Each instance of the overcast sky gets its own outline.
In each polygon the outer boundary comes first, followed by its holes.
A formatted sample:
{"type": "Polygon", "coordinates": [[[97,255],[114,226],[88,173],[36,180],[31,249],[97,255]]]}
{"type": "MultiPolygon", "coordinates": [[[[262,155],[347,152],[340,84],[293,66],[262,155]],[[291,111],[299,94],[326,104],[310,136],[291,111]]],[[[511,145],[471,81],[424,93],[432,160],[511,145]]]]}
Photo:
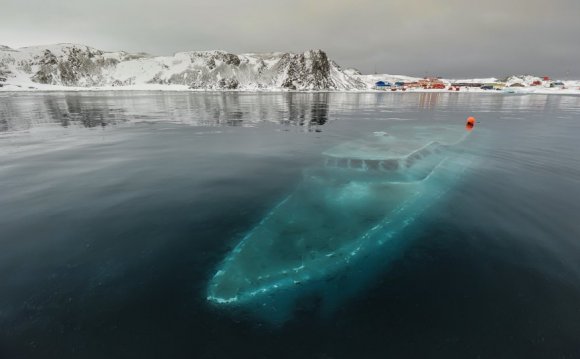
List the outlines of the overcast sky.
{"type": "Polygon", "coordinates": [[[158,55],[171,54],[177,51],[219,49],[235,52],[301,51],[320,47],[343,67],[355,67],[366,73],[383,73],[455,77],[517,74],[524,73],[580,78],[580,0],[355,0],[143,0],[0,0],[0,44],[16,47],[63,42],[83,43],[105,50],[143,51],[158,55]]]}

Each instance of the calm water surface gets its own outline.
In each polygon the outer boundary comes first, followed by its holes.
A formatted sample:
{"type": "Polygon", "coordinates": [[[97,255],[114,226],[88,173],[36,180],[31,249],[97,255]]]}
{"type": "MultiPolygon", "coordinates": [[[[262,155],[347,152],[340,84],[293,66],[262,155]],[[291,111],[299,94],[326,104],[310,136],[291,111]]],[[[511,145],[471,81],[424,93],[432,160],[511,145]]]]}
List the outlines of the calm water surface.
{"type": "Polygon", "coordinates": [[[457,94],[332,94],[142,93],[102,93],[0,94],[0,358],[547,358],[580,358],[580,96],[457,94]],[[320,162],[322,152],[334,145],[398,126],[437,123],[462,125],[469,114],[478,118],[470,152],[478,160],[446,197],[423,214],[404,239],[410,244],[371,285],[329,315],[320,315],[315,300],[299,304],[291,320],[280,326],[210,306],[205,299],[206,286],[220,261],[257,222],[301,181],[303,170],[320,162]]]}

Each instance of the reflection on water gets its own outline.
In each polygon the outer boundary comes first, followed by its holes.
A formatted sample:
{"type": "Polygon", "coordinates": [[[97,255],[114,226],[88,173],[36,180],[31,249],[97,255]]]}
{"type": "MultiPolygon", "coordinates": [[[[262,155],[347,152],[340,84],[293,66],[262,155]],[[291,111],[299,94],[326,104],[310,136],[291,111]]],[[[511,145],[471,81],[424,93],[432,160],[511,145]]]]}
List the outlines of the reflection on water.
{"type": "Polygon", "coordinates": [[[297,94],[272,94],[253,95],[234,93],[210,94],[171,94],[131,93],[120,93],[112,94],[94,93],[73,93],[34,95],[21,94],[3,97],[0,109],[0,128],[1,132],[24,130],[44,124],[58,124],[64,127],[77,126],[90,128],[129,123],[159,121],[200,126],[247,126],[262,121],[267,121],[295,126],[302,126],[309,130],[317,128],[328,121],[329,105],[329,93],[297,94]]]}
{"type": "Polygon", "coordinates": [[[307,130],[317,130],[329,120],[343,115],[345,110],[356,111],[359,117],[364,117],[369,110],[382,112],[428,110],[458,106],[459,110],[475,112],[495,111],[506,112],[521,110],[540,111],[561,109],[565,111],[577,111],[580,106],[580,96],[524,95],[474,94],[422,93],[409,94],[371,93],[356,94],[340,93],[294,93],[272,94],[225,93],[169,93],[127,92],[105,93],[88,93],[0,94],[0,132],[26,130],[40,125],[57,124],[65,127],[76,126],[89,128],[140,122],[163,122],[203,126],[249,126],[261,122],[269,122],[303,127],[307,130]],[[467,99],[470,108],[461,108],[467,99]]]}

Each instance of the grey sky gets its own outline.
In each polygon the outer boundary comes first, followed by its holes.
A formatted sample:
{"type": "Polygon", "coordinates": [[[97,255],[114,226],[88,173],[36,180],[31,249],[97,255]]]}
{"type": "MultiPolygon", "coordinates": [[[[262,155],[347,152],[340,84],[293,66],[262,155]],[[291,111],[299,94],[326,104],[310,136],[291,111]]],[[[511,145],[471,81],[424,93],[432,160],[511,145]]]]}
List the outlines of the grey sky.
{"type": "Polygon", "coordinates": [[[154,54],[170,54],[177,51],[219,49],[235,52],[302,51],[312,48],[326,49],[330,57],[345,67],[355,67],[366,73],[381,73],[422,75],[431,74],[449,77],[501,75],[520,73],[547,74],[557,77],[580,77],[580,0],[486,0],[482,1],[460,0],[359,0],[355,1],[323,0],[87,0],[0,0],[0,43],[14,47],[62,42],[82,43],[106,50],[144,51],[154,54]]]}

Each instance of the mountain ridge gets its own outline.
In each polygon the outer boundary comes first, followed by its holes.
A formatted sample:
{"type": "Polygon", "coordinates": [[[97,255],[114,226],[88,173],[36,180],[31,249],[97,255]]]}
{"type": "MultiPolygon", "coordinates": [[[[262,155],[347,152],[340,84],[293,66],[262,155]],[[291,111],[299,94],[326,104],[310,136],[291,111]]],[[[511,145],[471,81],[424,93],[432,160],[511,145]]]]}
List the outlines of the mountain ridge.
{"type": "Polygon", "coordinates": [[[52,45],[23,47],[19,49],[12,49],[4,46],[0,47],[0,77],[2,84],[33,88],[42,88],[49,86],[77,87],[81,88],[162,85],[176,85],[197,90],[297,90],[301,91],[314,90],[359,90],[368,87],[361,80],[344,70],[327,56],[323,50],[309,50],[302,53],[280,52],[235,54],[222,50],[192,51],[178,52],[171,56],[154,56],[144,53],[129,53],[124,51],[110,52],[79,44],[61,43],[52,45]]]}

